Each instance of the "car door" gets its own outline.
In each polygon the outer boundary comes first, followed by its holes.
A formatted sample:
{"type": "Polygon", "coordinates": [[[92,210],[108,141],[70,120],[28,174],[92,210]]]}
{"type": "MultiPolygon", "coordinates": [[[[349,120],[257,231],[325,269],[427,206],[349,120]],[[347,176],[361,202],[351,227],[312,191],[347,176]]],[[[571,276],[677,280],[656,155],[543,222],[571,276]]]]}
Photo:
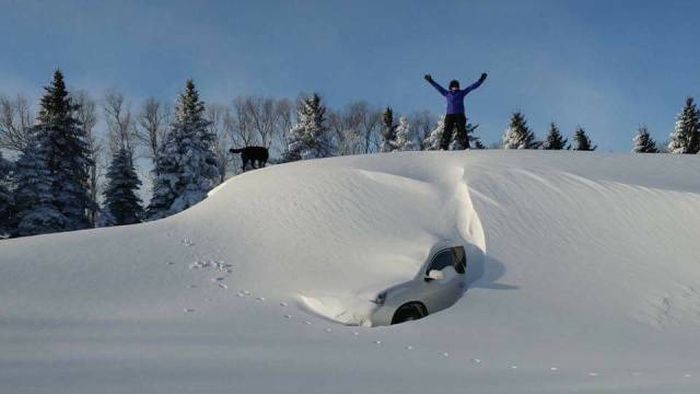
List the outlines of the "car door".
{"type": "Polygon", "coordinates": [[[437,270],[443,273],[445,279],[424,279],[425,296],[424,300],[427,308],[430,313],[441,310],[450,306],[461,296],[464,290],[465,282],[465,256],[463,247],[454,247],[441,250],[434,255],[424,273],[426,277],[431,270],[437,270]]]}

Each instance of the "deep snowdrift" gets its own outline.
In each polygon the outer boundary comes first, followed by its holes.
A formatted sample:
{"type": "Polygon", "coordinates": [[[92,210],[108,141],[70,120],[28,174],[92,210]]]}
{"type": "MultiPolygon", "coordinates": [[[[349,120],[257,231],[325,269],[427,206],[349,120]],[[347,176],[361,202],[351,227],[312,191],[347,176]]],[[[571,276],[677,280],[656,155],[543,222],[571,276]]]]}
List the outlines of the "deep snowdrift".
{"type": "MultiPolygon", "coordinates": [[[[310,161],[272,167],[233,178],[213,191],[206,201],[174,217],[148,224],[0,241],[0,392],[92,393],[151,392],[445,392],[459,390],[498,392],[660,392],[698,392],[700,381],[700,157],[661,155],[609,155],[596,153],[475,151],[389,154],[310,161]],[[341,326],[303,310],[301,298],[358,300],[377,289],[413,278],[431,245],[439,239],[461,239],[469,248],[469,290],[455,306],[415,323],[373,329],[341,326]]],[[[333,316],[335,306],[327,304],[322,312],[333,316]]]]}

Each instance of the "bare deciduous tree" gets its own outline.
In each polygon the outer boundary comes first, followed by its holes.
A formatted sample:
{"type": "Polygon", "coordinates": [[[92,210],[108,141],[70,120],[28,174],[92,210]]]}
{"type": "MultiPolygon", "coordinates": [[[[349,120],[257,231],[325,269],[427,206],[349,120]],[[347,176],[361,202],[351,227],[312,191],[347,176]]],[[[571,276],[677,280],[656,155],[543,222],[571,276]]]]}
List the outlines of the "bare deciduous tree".
{"type": "Polygon", "coordinates": [[[205,117],[209,122],[208,131],[214,135],[214,143],[213,147],[216,158],[216,164],[219,174],[221,183],[225,180],[227,171],[230,167],[232,158],[228,151],[231,144],[230,139],[230,135],[227,131],[226,120],[230,115],[230,111],[224,106],[217,104],[209,104],[206,109],[205,117]]]}
{"type": "Polygon", "coordinates": [[[415,112],[409,117],[409,121],[413,130],[415,130],[420,150],[424,150],[424,141],[436,126],[437,124],[437,119],[430,111],[425,110],[423,111],[415,112]]]}
{"type": "Polygon", "coordinates": [[[249,109],[249,105],[246,97],[237,97],[233,103],[233,111],[225,117],[225,123],[226,129],[229,134],[232,141],[239,146],[251,146],[257,144],[257,132],[255,128],[255,123],[249,109]]]}
{"type": "Polygon", "coordinates": [[[329,114],[329,125],[333,133],[338,155],[347,155],[367,153],[378,151],[381,143],[381,110],[370,107],[365,101],[359,101],[348,104],[343,110],[329,114]]]}
{"type": "Polygon", "coordinates": [[[145,101],[138,116],[136,131],[135,135],[136,139],[146,147],[147,153],[155,167],[160,147],[167,133],[172,114],[170,107],[151,97],[145,101]]]}
{"type": "Polygon", "coordinates": [[[23,151],[30,137],[30,129],[33,124],[34,118],[29,100],[22,95],[18,95],[13,99],[5,97],[0,97],[0,148],[3,148],[16,151],[23,151]]]}
{"type": "Polygon", "coordinates": [[[109,145],[110,152],[114,154],[120,150],[118,149],[124,148],[133,153],[134,148],[135,133],[132,116],[129,106],[122,94],[117,92],[111,91],[105,95],[103,106],[104,114],[108,129],[109,145]]]}

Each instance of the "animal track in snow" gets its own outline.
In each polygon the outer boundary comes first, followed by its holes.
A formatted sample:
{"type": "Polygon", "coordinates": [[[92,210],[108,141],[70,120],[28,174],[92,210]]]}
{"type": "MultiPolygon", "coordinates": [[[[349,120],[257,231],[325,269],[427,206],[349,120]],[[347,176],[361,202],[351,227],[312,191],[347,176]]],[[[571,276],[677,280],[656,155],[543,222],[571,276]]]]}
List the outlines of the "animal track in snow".
{"type": "Polygon", "coordinates": [[[189,239],[188,238],[184,238],[181,240],[181,244],[186,247],[190,247],[195,245],[195,243],[189,239]]]}
{"type": "Polygon", "coordinates": [[[233,265],[222,262],[221,260],[199,260],[189,265],[189,269],[197,269],[212,268],[222,272],[228,273],[232,273],[231,266],[233,265]]]}

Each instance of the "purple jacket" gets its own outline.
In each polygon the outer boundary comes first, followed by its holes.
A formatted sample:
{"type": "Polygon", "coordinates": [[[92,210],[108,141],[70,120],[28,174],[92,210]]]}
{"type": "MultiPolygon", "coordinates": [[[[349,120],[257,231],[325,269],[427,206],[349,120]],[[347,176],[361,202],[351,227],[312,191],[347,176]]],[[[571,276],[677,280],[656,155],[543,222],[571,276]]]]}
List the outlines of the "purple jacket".
{"type": "Polygon", "coordinates": [[[477,88],[484,82],[481,79],[462,90],[452,91],[447,90],[433,80],[429,81],[432,86],[437,90],[446,98],[447,104],[446,112],[448,115],[459,114],[465,114],[464,99],[468,93],[477,88]]]}

